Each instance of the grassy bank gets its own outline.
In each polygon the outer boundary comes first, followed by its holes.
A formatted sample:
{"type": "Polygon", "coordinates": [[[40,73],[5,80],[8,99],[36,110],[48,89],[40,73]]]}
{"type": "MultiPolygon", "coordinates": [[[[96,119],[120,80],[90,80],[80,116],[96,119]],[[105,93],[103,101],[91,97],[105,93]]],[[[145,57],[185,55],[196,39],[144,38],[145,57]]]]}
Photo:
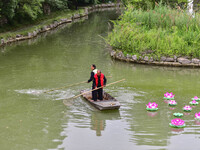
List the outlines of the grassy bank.
{"type": "Polygon", "coordinates": [[[16,37],[16,35],[20,35],[24,36],[27,35],[32,32],[42,28],[43,27],[51,24],[56,21],[60,21],[62,19],[71,18],[73,15],[78,14],[82,14],[84,13],[84,9],[81,9],[77,10],[71,10],[59,11],[51,13],[51,15],[49,15],[43,16],[39,18],[33,22],[26,22],[22,24],[17,24],[10,26],[4,27],[0,29],[0,39],[2,39],[7,40],[7,39],[12,37],[16,37]]]}
{"type": "Polygon", "coordinates": [[[186,56],[200,58],[200,15],[195,13],[195,17],[190,16],[187,11],[179,9],[173,9],[167,6],[160,5],[150,10],[144,11],[140,9],[135,9],[130,4],[125,12],[118,21],[114,22],[114,27],[113,32],[109,34],[108,38],[108,42],[114,49],[118,49],[122,50],[124,54],[136,54],[137,56],[146,55],[159,57],[164,56],[175,56],[173,55],[182,56],[186,56]]]}

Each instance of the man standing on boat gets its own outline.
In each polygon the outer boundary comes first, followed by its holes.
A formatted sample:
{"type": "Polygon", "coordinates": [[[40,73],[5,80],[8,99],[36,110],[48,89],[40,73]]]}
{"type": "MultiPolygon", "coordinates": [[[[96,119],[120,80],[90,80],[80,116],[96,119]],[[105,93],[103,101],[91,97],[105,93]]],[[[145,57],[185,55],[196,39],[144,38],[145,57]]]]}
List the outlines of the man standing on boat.
{"type": "MultiPolygon", "coordinates": [[[[92,64],[91,67],[92,72],[91,73],[90,80],[89,78],[88,83],[92,81],[93,81],[92,88],[93,89],[95,89],[95,86],[94,75],[98,73],[97,72],[96,65],[94,64],[92,64]]],[[[92,91],[92,100],[95,100],[95,95],[96,91],[92,91]]]]}
{"type": "Polygon", "coordinates": [[[95,96],[93,100],[96,101],[98,99],[99,100],[103,100],[103,92],[103,87],[107,86],[106,85],[107,80],[104,74],[100,72],[102,71],[100,69],[99,71],[98,69],[97,74],[94,75],[95,87],[95,88],[100,88],[97,90],[95,90],[96,92],[95,91],[95,96]],[[101,88],[98,87],[102,87],[102,88],[101,88]]]}

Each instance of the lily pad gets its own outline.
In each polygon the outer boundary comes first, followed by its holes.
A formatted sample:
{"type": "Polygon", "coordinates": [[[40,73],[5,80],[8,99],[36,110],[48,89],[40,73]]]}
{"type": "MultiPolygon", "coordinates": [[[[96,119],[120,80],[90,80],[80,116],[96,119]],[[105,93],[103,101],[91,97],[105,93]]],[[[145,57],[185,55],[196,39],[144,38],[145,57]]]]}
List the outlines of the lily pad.
{"type": "Polygon", "coordinates": [[[174,96],[173,98],[162,97],[166,100],[174,100],[174,96]]]}
{"type": "Polygon", "coordinates": [[[188,110],[182,109],[187,112],[191,112],[192,110],[193,109],[189,110],[188,110]]]}
{"type": "Polygon", "coordinates": [[[169,103],[170,106],[176,106],[177,104],[178,103],[174,104],[171,104],[169,103]]]}
{"type": "Polygon", "coordinates": [[[199,103],[200,102],[192,103],[192,101],[188,103],[191,105],[198,105],[199,103]]]}
{"type": "Polygon", "coordinates": [[[180,126],[172,125],[174,124],[169,123],[170,126],[176,128],[183,128],[187,125],[184,124],[180,126]]]}
{"type": "Polygon", "coordinates": [[[192,98],[192,100],[199,101],[200,101],[200,98],[196,99],[192,98]]]}
{"type": "Polygon", "coordinates": [[[176,117],[182,117],[183,115],[183,113],[174,113],[172,114],[176,117]]]}
{"type": "Polygon", "coordinates": [[[146,110],[151,111],[155,111],[159,109],[157,108],[148,108],[147,106],[146,110]]]}

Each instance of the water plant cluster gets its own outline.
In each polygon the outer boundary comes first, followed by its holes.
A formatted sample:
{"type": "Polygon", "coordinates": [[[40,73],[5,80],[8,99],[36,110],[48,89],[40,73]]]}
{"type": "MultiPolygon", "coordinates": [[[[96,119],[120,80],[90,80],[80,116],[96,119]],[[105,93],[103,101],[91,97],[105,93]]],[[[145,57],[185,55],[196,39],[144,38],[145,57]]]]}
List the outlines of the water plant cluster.
{"type": "Polygon", "coordinates": [[[132,5],[128,5],[126,11],[121,15],[120,19],[114,22],[114,28],[112,32],[108,36],[108,43],[116,50],[122,50],[125,55],[128,54],[140,56],[150,56],[154,58],[159,58],[163,56],[173,57],[174,55],[179,56],[187,56],[190,58],[200,58],[200,17],[199,13],[196,13],[195,16],[190,15],[187,10],[182,10],[180,7],[176,8],[172,8],[168,6],[160,4],[153,9],[144,10],[142,9],[136,9],[132,5]]]}
{"type": "MultiPolygon", "coordinates": [[[[178,117],[176,118],[171,120],[171,123],[168,124],[172,127],[178,128],[181,128],[186,126],[184,121],[181,119],[179,118],[183,116],[183,113],[177,112],[172,114],[174,115],[172,116],[178,117]]],[[[170,107],[171,106],[176,106],[177,104],[177,103],[174,99],[175,95],[172,93],[168,93],[168,92],[164,94],[164,98],[162,99],[166,100],[170,107]]],[[[192,107],[190,105],[196,105],[200,104],[197,102],[200,101],[200,97],[199,99],[196,95],[193,99],[192,97],[192,101],[189,102],[189,105],[186,105],[183,107],[183,111],[188,112],[192,111],[192,107]]],[[[158,109],[158,103],[157,105],[154,101],[153,103],[149,102],[146,106],[146,110],[151,111],[157,111],[158,109]]],[[[195,119],[199,121],[200,121],[200,112],[195,114],[195,119]]]]}

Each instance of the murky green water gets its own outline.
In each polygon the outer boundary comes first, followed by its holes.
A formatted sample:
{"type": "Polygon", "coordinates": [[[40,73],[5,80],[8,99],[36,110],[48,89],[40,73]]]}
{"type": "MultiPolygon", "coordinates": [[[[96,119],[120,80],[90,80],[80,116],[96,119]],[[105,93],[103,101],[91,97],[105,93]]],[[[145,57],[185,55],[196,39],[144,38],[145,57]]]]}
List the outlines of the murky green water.
{"type": "Polygon", "coordinates": [[[169,123],[174,117],[171,115],[175,112],[181,112],[184,105],[189,103],[190,99],[196,95],[200,97],[200,69],[158,67],[130,64],[112,60],[106,47],[102,37],[106,37],[108,30],[108,20],[117,18],[114,10],[90,14],[89,19],[83,22],[65,26],[55,33],[44,35],[40,38],[20,43],[1,49],[0,62],[0,149],[5,150],[45,150],[47,149],[84,150],[162,150],[166,149],[173,150],[185,150],[189,149],[196,150],[200,149],[200,122],[194,121],[194,114],[200,111],[200,106],[195,107],[191,113],[185,113],[183,118],[186,123],[186,128],[182,129],[174,129],[169,127],[169,123]],[[114,77],[108,79],[109,83],[126,77],[126,82],[117,84],[106,88],[105,90],[118,99],[122,105],[119,111],[111,111],[101,112],[97,110],[80,98],[68,101],[67,106],[63,105],[62,100],[78,94],[81,89],[90,88],[91,84],[83,84],[79,86],[47,93],[42,93],[43,91],[62,86],[88,80],[90,73],[90,66],[94,62],[98,68],[102,70],[105,75],[114,77]],[[169,107],[167,103],[161,99],[166,91],[173,92],[178,103],[177,107],[169,107]],[[148,112],[144,109],[149,101],[158,103],[160,109],[156,112],[148,112]]]}

